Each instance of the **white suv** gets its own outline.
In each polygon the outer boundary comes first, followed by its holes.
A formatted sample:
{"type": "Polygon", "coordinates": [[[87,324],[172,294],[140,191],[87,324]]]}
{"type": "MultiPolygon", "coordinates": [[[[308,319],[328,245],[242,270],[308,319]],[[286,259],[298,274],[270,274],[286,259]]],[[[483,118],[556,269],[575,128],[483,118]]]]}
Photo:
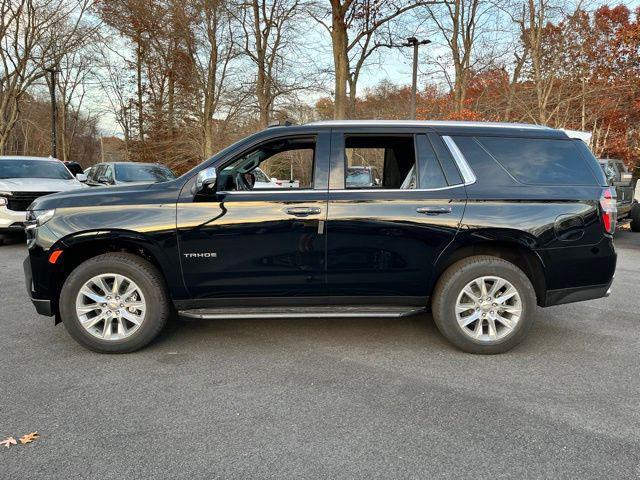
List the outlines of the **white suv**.
{"type": "Polygon", "coordinates": [[[80,180],[84,180],[84,175],[79,179],[73,176],[63,163],[57,159],[40,157],[12,156],[0,156],[0,235],[13,232],[19,232],[23,230],[26,217],[26,210],[35,199],[41,196],[53,193],[86,187],[80,180]]]}

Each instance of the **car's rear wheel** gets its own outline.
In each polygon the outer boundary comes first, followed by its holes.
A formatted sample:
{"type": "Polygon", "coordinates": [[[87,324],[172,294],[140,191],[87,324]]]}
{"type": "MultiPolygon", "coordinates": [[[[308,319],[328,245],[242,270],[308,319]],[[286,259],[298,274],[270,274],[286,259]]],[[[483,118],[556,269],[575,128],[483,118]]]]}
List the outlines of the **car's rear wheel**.
{"type": "Polygon", "coordinates": [[[64,283],[60,297],[60,312],[65,327],[74,339],[87,348],[102,353],[125,353],[134,351],[148,344],[158,335],[166,323],[170,313],[170,307],[161,275],[153,265],[144,259],[133,254],[121,253],[107,253],[87,260],[74,269],[64,283]]]}
{"type": "Polygon", "coordinates": [[[494,354],[508,351],[523,340],[533,323],[533,314],[536,302],[535,292],[527,275],[515,265],[505,260],[490,256],[473,256],[462,260],[449,267],[440,278],[434,291],[432,306],[433,317],[439,330],[449,341],[462,350],[471,353],[494,354]]]}

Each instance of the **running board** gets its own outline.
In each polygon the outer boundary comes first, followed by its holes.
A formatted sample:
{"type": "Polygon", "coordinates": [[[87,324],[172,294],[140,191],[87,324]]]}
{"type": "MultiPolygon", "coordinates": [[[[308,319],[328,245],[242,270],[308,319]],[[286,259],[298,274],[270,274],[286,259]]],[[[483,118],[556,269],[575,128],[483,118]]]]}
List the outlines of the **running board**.
{"type": "Polygon", "coordinates": [[[243,319],[266,318],[345,318],[362,317],[399,318],[426,312],[426,307],[406,306],[334,306],[308,306],[288,307],[282,306],[260,307],[225,307],[184,310],[178,312],[179,316],[195,319],[243,319]]]}

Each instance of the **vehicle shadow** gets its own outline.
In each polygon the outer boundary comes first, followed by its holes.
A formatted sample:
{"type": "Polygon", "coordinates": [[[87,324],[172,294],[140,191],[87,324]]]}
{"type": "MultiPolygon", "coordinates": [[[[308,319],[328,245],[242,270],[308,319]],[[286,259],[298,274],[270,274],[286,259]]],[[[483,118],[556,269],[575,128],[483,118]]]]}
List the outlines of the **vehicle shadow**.
{"type": "Polygon", "coordinates": [[[15,234],[11,233],[12,234],[0,234],[0,246],[5,245],[11,245],[23,243],[25,242],[25,236],[23,233],[19,233],[15,234]]]}

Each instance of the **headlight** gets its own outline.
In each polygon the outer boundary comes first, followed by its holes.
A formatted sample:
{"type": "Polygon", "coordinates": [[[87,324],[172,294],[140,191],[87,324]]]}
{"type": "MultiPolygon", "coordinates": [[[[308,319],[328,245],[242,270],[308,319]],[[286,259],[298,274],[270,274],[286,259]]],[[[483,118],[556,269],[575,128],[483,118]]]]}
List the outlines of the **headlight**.
{"type": "Polygon", "coordinates": [[[26,229],[32,229],[43,225],[47,222],[53,217],[55,213],[55,209],[51,209],[49,210],[31,210],[27,211],[26,221],[26,229]]]}
{"type": "Polygon", "coordinates": [[[8,200],[7,197],[11,194],[8,192],[0,191],[0,206],[5,206],[8,204],[8,200]]]}

